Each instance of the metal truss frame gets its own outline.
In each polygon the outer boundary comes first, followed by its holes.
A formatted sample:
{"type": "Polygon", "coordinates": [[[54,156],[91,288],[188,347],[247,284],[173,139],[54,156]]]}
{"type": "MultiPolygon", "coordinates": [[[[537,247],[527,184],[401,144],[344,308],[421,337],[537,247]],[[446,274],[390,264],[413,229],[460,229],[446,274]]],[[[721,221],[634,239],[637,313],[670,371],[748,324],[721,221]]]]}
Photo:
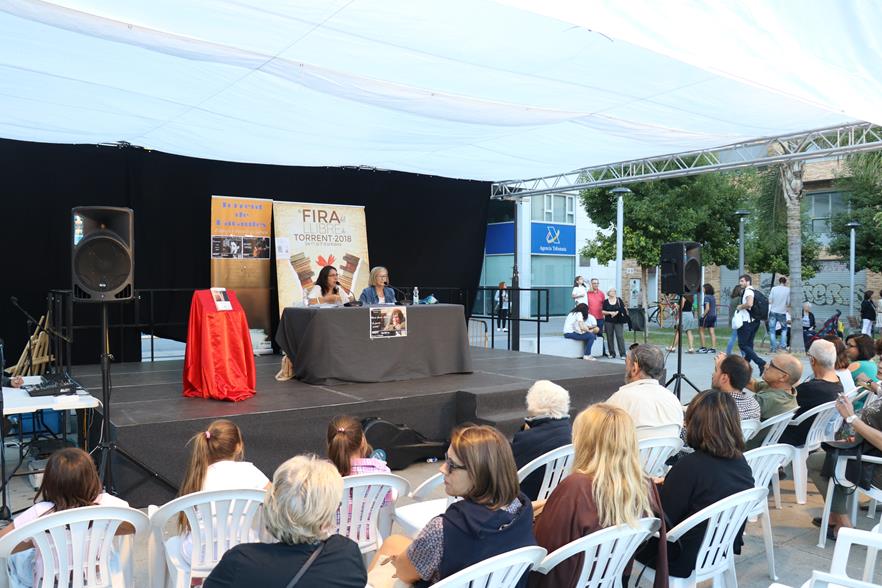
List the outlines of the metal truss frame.
{"type": "Polygon", "coordinates": [[[491,184],[491,199],[514,200],[536,195],[573,193],[584,189],[620,185],[652,180],[751,167],[759,167],[796,160],[812,160],[882,149],[882,126],[863,122],[774,137],[768,137],[719,147],[582,168],[567,173],[530,179],[501,181],[491,184]]]}

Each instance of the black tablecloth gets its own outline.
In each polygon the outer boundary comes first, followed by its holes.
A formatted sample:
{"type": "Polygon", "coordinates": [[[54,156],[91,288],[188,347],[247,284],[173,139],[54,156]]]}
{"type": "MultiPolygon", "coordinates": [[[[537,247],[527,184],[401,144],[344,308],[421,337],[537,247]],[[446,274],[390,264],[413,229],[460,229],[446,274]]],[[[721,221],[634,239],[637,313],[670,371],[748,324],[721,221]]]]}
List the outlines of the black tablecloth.
{"type": "Polygon", "coordinates": [[[407,336],[371,340],[369,307],[327,308],[290,307],[284,309],[275,339],[292,361],[296,378],[311,384],[327,384],[341,381],[362,382],[378,382],[413,379],[453,373],[466,373],[472,371],[467,329],[463,307],[459,305],[436,304],[411,306],[407,310],[407,336]]]}

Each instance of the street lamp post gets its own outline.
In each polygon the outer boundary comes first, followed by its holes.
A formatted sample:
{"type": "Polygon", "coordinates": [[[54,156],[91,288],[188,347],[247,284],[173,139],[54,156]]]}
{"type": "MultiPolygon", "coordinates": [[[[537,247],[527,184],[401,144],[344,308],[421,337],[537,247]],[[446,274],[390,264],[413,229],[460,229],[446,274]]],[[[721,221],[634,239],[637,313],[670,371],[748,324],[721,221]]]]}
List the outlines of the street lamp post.
{"type": "Polygon", "coordinates": [[[744,275],[745,271],[744,262],[744,230],[745,218],[750,215],[750,210],[740,209],[735,211],[735,215],[739,217],[739,249],[738,266],[739,276],[744,275]]]}
{"type": "Polygon", "coordinates": [[[855,255],[856,233],[856,228],[860,226],[859,222],[853,220],[845,225],[850,229],[850,264],[849,268],[850,278],[849,316],[853,316],[854,312],[855,288],[855,255]]]}
{"type": "Polygon", "coordinates": [[[610,191],[617,196],[616,234],[616,248],[615,271],[615,287],[619,294],[623,294],[622,277],[623,253],[623,230],[624,226],[623,217],[623,199],[624,195],[633,193],[626,187],[616,187],[610,191]]]}

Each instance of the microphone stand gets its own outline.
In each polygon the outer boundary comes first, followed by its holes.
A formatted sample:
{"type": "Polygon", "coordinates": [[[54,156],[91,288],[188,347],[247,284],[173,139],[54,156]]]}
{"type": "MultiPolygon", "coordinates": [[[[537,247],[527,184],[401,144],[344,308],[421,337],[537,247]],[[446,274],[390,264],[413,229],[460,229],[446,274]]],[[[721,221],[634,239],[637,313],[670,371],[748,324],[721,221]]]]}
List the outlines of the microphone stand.
{"type": "MultiPolygon", "coordinates": [[[[0,493],[2,496],[0,507],[0,520],[11,520],[11,512],[8,503],[8,480],[6,474],[5,447],[5,433],[3,426],[5,423],[5,415],[3,415],[4,403],[4,396],[0,390],[0,419],[3,419],[0,423],[0,477],[2,477],[2,489],[0,493]]],[[[5,364],[4,343],[0,338],[0,380],[2,380],[2,375],[5,374],[5,364]]]]}

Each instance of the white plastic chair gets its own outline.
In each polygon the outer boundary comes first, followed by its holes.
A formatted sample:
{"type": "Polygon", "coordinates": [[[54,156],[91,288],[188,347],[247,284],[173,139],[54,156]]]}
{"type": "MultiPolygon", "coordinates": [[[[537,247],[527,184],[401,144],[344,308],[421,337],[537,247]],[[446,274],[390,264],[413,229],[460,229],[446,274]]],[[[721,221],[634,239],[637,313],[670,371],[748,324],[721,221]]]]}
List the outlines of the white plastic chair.
{"type": "Polygon", "coordinates": [[[226,551],[239,544],[259,541],[261,511],[265,494],[265,490],[248,489],[196,492],[173,500],[158,508],[149,506],[151,532],[148,544],[149,576],[150,587],[166,586],[166,572],[170,573],[169,584],[175,588],[185,588],[190,586],[193,579],[207,577],[226,551]],[[171,520],[176,522],[178,513],[184,513],[189,523],[192,552],[189,565],[181,553],[187,535],[176,535],[177,528],[166,540],[165,528],[171,520]]]}
{"type": "Polygon", "coordinates": [[[579,554],[584,554],[584,559],[579,578],[575,585],[581,588],[620,588],[623,571],[640,545],[653,533],[659,529],[660,521],[656,518],[643,518],[633,527],[623,524],[600,530],[566,544],[545,557],[533,570],[546,575],[563,561],[579,554]]]}
{"type": "MultiPolygon", "coordinates": [[[[813,571],[811,579],[802,585],[801,588],[878,588],[879,584],[852,579],[846,576],[837,575],[818,571],[813,571]]],[[[769,588],[792,588],[790,586],[778,583],[772,583],[769,588]]]]}
{"type": "Polygon", "coordinates": [[[525,465],[518,470],[518,482],[522,482],[531,474],[539,469],[544,467],[544,475],[536,500],[543,500],[547,499],[563,478],[571,472],[574,455],[574,449],[571,443],[543,454],[525,465]]]}
{"type": "MultiPolygon", "coordinates": [[[[116,534],[122,524],[127,523],[133,527],[136,536],[146,531],[149,525],[148,517],[137,510],[126,507],[102,506],[91,506],[71,509],[43,516],[12,531],[0,540],[0,561],[2,565],[0,572],[0,587],[7,588],[9,580],[6,571],[6,562],[19,543],[31,541],[42,560],[42,576],[35,585],[44,588],[60,587],[83,588],[103,588],[132,586],[131,570],[128,577],[120,577],[111,570],[110,562],[116,534]]],[[[124,557],[120,553],[121,567],[126,568],[124,557]]]]}
{"type": "MultiPolygon", "coordinates": [[[[877,501],[882,500],[882,490],[872,485],[867,489],[863,489],[849,482],[845,476],[848,461],[855,460],[855,456],[840,456],[836,463],[834,476],[829,479],[824,507],[822,513],[818,547],[825,548],[827,536],[826,532],[831,508],[834,489],[837,484],[847,492],[852,493],[848,498],[851,505],[851,521],[854,526],[856,522],[856,517],[859,495],[864,494],[877,501]]],[[[882,457],[862,456],[862,463],[869,464],[878,464],[877,467],[882,466],[882,457]]],[[[837,537],[837,549],[840,544],[837,537]]],[[[847,529],[841,528],[839,533],[847,529]]]]}
{"type": "Polygon", "coordinates": [[[664,477],[668,469],[666,463],[670,458],[681,450],[684,442],[678,437],[658,437],[656,438],[646,438],[638,442],[639,454],[644,473],[648,476],[657,478],[664,477]]]}
{"type": "Polygon", "coordinates": [[[416,502],[402,506],[396,506],[393,519],[401,528],[403,533],[410,537],[415,537],[424,526],[434,517],[446,511],[447,507],[455,501],[456,497],[450,497],[435,499],[429,499],[430,495],[443,484],[443,474],[439,472],[426,480],[415,489],[409,496],[416,502]]]}
{"type": "Polygon", "coordinates": [[[821,442],[832,439],[827,433],[828,426],[832,426],[840,417],[836,409],[835,400],[815,407],[792,420],[789,426],[797,426],[810,419],[814,419],[807,434],[805,443],[800,447],[795,447],[793,464],[794,485],[797,504],[805,504],[807,500],[807,472],[806,461],[809,453],[819,448],[821,442]]]}
{"type": "Polygon", "coordinates": [[[485,560],[468,567],[434,584],[432,588],[512,588],[516,587],[522,576],[543,559],[547,552],[543,547],[531,546],[517,549],[485,560]]]}
{"type": "Polygon", "coordinates": [[[763,437],[761,446],[777,444],[795,414],[798,409],[791,410],[771,417],[760,422],[759,428],[752,438],[763,437]]]}
{"type": "Polygon", "coordinates": [[[391,528],[391,521],[387,528],[381,530],[380,522],[381,508],[390,490],[395,497],[407,494],[409,490],[409,482],[399,476],[386,473],[353,475],[344,477],[343,496],[338,510],[339,522],[336,532],[355,541],[364,555],[376,550],[382,542],[382,535],[391,528]]]}
{"type": "MultiPolygon", "coordinates": [[[[729,588],[737,587],[737,582],[732,551],[733,543],[738,532],[758,502],[767,496],[767,488],[754,488],[734,494],[711,505],[684,520],[668,532],[667,539],[669,543],[676,542],[686,533],[702,523],[707,523],[705,534],[696,559],[696,567],[689,578],[669,577],[669,588],[683,588],[694,587],[700,582],[713,579],[716,586],[720,580],[729,588]]],[[[655,570],[646,565],[645,573],[649,581],[654,580],[655,570]]]]}
{"type": "MultiPolygon", "coordinates": [[[[792,459],[793,447],[785,444],[776,444],[758,448],[747,452],[743,455],[752,471],[756,488],[765,489],[768,493],[768,487],[772,480],[777,478],[779,468],[785,465],[792,459]]],[[[750,517],[761,517],[762,521],[764,541],[770,580],[778,580],[775,569],[773,536],[767,498],[764,497],[750,514],[750,517]]]]}
{"type": "Polygon", "coordinates": [[[749,440],[756,434],[759,429],[761,425],[760,419],[744,419],[740,421],[743,436],[745,443],[749,440]]]}

